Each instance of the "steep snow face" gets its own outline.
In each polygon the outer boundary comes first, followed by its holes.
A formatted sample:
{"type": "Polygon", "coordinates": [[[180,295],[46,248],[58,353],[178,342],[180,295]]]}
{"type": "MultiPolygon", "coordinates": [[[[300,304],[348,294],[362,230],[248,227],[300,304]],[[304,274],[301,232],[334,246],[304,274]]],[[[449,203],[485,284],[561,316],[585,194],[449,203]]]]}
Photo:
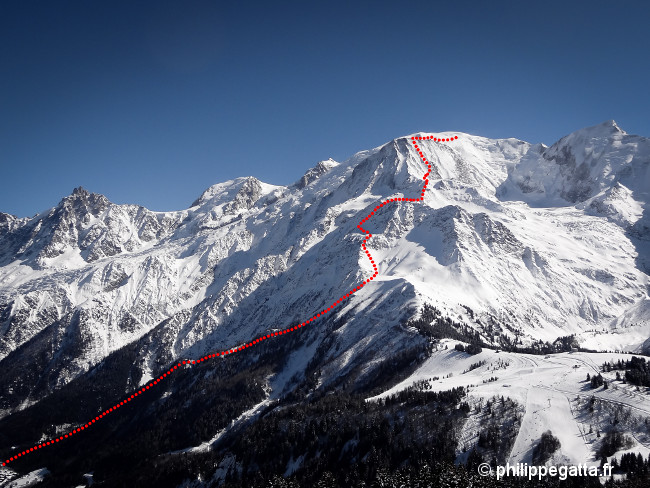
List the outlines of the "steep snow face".
{"type": "MultiPolygon", "coordinates": [[[[371,275],[373,269],[360,247],[362,237],[356,225],[382,201],[391,196],[418,197],[426,168],[408,137],[398,138],[380,147],[358,153],[345,162],[321,161],[292,186],[278,188],[248,176],[209,187],[186,211],[158,213],[133,205],[117,205],[79,188],[55,208],[28,220],[0,214],[0,354],[3,386],[1,409],[10,410],[35,400],[99,363],[110,352],[138,339],[138,365],[145,373],[172,359],[227,348],[263,332],[309,318],[371,275]],[[19,377],[24,368],[34,371],[28,379],[19,377]]],[[[650,326],[645,318],[648,278],[643,268],[649,234],[644,217],[648,141],[607,124],[573,133],[549,148],[512,139],[495,140],[458,133],[432,134],[436,137],[460,137],[452,143],[421,142],[420,147],[433,168],[423,202],[386,205],[364,225],[374,235],[367,244],[379,267],[379,276],[342,305],[331,317],[336,345],[318,347],[326,332],[316,328],[310,354],[320,351],[324,381],[331,381],[345,371],[364,369],[375,360],[421,340],[413,331],[398,326],[425,302],[432,303],[455,320],[465,320],[489,341],[503,335],[524,341],[549,340],[575,332],[589,346],[608,348],[613,337],[620,348],[640,348],[650,335],[650,326]]]]}

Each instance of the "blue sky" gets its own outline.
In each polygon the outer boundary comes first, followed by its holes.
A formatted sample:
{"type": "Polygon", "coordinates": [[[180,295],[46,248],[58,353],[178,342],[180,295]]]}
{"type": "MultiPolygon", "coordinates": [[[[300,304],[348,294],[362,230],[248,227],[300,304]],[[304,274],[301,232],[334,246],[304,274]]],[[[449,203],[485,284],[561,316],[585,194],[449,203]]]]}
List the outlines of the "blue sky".
{"type": "Polygon", "coordinates": [[[105,195],[116,203],[138,203],[154,210],[184,209],[210,184],[250,174],[272,184],[291,184],[317,161],[331,157],[338,160],[411,132],[455,130],[493,137],[512,137],[548,144],[577,129],[614,118],[625,131],[650,137],[650,43],[647,25],[650,12],[647,2],[612,1],[564,2],[381,2],[327,2],[91,1],[3,1],[0,6],[0,211],[27,217],[54,205],[77,185],[105,195]]]}

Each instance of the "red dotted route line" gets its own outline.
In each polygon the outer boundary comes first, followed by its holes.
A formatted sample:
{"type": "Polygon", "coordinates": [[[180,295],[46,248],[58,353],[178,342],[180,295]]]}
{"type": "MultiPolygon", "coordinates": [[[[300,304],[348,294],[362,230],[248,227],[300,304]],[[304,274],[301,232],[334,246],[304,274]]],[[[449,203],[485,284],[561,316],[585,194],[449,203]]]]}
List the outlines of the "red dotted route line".
{"type": "Polygon", "coordinates": [[[447,138],[439,138],[431,136],[417,137],[413,136],[410,140],[420,157],[427,167],[427,172],[423,175],[424,184],[419,198],[403,198],[396,197],[387,199],[375,207],[370,214],[360,221],[357,227],[365,236],[361,246],[373,267],[374,274],[334,302],[331,305],[300,324],[286,329],[262,336],[250,342],[235,348],[207,355],[197,360],[184,360],[180,361],[166,372],[122,401],[109,408],[85,424],[69,432],[54,439],[44,441],[5,460],[1,465],[4,466],[30,453],[60,442],[87,429],[105,417],[133,400],[168,377],[182,365],[194,365],[216,357],[223,357],[244,350],[272,337],[283,335],[297,330],[308,325],[331,311],[374,279],[378,274],[378,268],[365,243],[373,236],[361,226],[373,217],[379,209],[393,202],[415,202],[422,201],[429,182],[428,177],[431,171],[431,164],[425,157],[417,141],[426,140],[431,140],[435,142],[448,142],[456,140],[458,136],[447,138]]]}

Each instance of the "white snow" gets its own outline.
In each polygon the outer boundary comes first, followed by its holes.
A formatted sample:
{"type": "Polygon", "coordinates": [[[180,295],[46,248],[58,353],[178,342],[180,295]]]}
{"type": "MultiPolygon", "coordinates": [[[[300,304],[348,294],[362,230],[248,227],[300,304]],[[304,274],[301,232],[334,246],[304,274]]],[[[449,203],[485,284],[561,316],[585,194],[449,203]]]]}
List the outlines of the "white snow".
{"type": "Polygon", "coordinates": [[[25,475],[15,478],[10,481],[3,483],[2,486],[4,488],[28,488],[36,485],[43,481],[48,474],[49,476],[49,471],[45,468],[40,468],[29,473],[25,475]]]}
{"type": "Polygon", "coordinates": [[[538,443],[542,433],[549,429],[561,442],[560,452],[554,456],[555,461],[571,464],[586,463],[598,466],[600,460],[595,457],[600,443],[595,432],[610,422],[609,416],[592,417],[585,413],[585,403],[593,396],[603,402],[604,408],[620,408],[631,413],[629,423],[623,427],[624,432],[634,435],[635,445],[632,451],[646,453],[650,447],[650,438],[645,427],[645,418],[650,418],[650,396],[636,393],[634,387],[614,381],[615,372],[602,374],[610,383],[609,389],[598,388],[593,390],[586,383],[586,374],[599,374],[602,363],[631,359],[629,354],[572,352],[545,356],[505,352],[484,348],[480,354],[471,355],[454,350],[457,341],[443,340],[438,344],[438,350],[409,377],[387,391],[369,400],[388,396],[404,389],[416,382],[438,376],[439,380],[429,381],[433,391],[441,391],[460,386],[468,388],[471,401],[503,396],[511,398],[524,407],[523,420],[509,459],[509,463],[526,462],[531,465],[532,448],[538,443]],[[485,365],[463,374],[471,365],[485,360],[485,365]],[[497,376],[497,381],[486,381],[497,376]]]}

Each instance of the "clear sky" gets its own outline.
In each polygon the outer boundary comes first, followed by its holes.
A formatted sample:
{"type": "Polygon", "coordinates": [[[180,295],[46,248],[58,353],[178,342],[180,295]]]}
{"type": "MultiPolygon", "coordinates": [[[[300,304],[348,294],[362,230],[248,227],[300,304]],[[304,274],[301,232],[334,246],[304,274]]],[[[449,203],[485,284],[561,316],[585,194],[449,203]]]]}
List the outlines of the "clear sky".
{"type": "Polygon", "coordinates": [[[52,206],[79,185],[119,203],[139,203],[153,210],[185,209],[208,185],[248,174],[273,184],[291,184],[318,161],[330,157],[340,161],[356,152],[417,131],[457,130],[491,137],[512,137],[548,144],[577,129],[614,118],[625,131],[650,137],[650,2],[574,1],[381,2],[325,1],[124,1],[6,0],[0,3],[0,211],[27,217],[52,206]]]}

